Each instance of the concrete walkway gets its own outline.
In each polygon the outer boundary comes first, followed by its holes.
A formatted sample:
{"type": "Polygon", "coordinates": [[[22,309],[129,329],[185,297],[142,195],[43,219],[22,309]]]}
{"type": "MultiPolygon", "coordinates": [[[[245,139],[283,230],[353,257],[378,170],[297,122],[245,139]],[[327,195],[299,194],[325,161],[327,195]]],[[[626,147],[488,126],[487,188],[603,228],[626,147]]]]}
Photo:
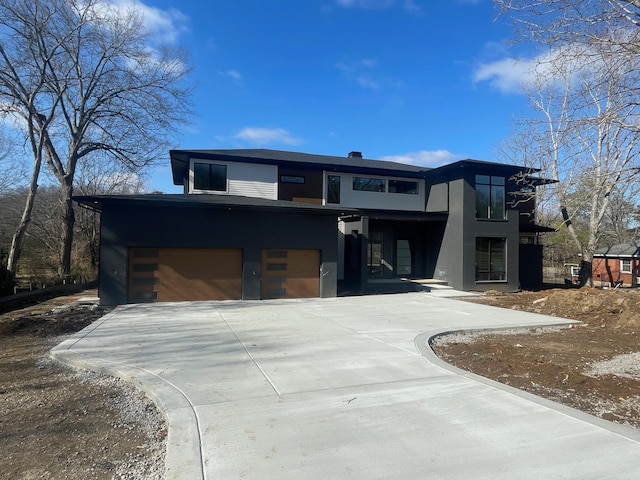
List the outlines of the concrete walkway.
{"type": "Polygon", "coordinates": [[[169,424],[166,479],[470,479],[640,479],[640,433],[452,368],[435,358],[426,344],[430,335],[447,330],[495,328],[558,324],[560,319],[462,302],[425,292],[391,295],[282,301],[172,303],[122,306],[53,349],[52,357],[74,365],[119,375],[143,388],[163,409],[169,424]]]}

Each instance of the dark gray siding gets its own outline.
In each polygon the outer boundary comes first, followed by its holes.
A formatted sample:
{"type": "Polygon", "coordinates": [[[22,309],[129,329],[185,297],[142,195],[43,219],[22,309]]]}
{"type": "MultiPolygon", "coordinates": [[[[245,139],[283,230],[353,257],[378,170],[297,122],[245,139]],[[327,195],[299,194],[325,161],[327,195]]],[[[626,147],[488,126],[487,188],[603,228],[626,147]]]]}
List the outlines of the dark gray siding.
{"type": "Polygon", "coordinates": [[[507,220],[494,221],[490,220],[476,220],[475,215],[475,201],[474,176],[469,176],[449,181],[449,215],[445,229],[441,250],[437,260],[434,278],[447,281],[453,288],[466,291],[481,290],[493,290],[508,291],[517,289],[519,282],[519,212],[515,210],[507,210],[507,220]],[[478,237],[506,238],[506,250],[507,282],[475,282],[475,257],[476,241],[478,237]]]}
{"type": "Polygon", "coordinates": [[[259,212],[231,211],[201,207],[178,208],[146,206],[104,205],[101,222],[100,298],[103,305],[114,305],[127,303],[127,253],[129,247],[214,248],[241,248],[243,252],[243,299],[260,299],[261,257],[262,249],[319,249],[321,257],[320,294],[323,298],[337,295],[337,217],[328,215],[307,215],[259,212]]]}

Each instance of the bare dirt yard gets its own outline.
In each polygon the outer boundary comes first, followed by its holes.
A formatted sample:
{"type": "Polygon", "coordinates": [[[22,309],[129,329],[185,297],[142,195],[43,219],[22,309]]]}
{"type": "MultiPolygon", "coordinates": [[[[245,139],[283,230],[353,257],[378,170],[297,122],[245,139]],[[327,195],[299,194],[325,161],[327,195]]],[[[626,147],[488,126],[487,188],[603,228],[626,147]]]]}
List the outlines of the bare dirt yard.
{"type": "Polygon", "coordinates": [[[125,382],[106,376],[70,369],[49,359],[48,351],[72,332],[80,330],[108,312],[94,305],[78,303],[81,297],[97,294],[94,290],[75,295],[59,297],[0,314],[0,456],[2,463],[0,479],[150,479],[163,478],[166,429],[162,416],[148,398],[125,382]]]}
{"type": "Polygon", "coordinates": [[[555,289],[537,292],[526,292],[502,294],[490,293],[468,300],[500,307],[527,311],[576,320],[584,322],[573,327],[514,330],[489,333],[468,332],[442,336],[435,340],[432,347],[441,358],[460,368],[561,403],[614,422],[640,429],[640,291],[634,290],[581,288],[577,289],[555,289]]]}

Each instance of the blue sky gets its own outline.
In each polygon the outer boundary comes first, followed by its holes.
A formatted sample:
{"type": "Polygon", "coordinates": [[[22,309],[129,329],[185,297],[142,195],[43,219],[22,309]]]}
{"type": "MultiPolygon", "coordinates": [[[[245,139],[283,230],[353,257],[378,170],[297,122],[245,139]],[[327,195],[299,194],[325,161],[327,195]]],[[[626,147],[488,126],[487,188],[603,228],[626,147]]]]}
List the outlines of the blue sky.
{"type": "MultiPolygon", "coordinates": [[[[497,16],[491,0],[227,0],[198,1],[144,0],[143,7],[149,28],[165,40],[185,47],[195,68],[194,118],[174,141],[177,149],[267,148],[342,156],[353,150],[362,151],[366,158],[394,160],[434,167],[464,158],[498,160],[498,144],[509,135],[513,120],[527,109],[526,99],[516,91],[521,71],[513,62],[510,27],[497,16]]],[[[172,185],[168,154],[150,176],[147,189],[171,193],[180,192],[180,188],[172,185]]]]}

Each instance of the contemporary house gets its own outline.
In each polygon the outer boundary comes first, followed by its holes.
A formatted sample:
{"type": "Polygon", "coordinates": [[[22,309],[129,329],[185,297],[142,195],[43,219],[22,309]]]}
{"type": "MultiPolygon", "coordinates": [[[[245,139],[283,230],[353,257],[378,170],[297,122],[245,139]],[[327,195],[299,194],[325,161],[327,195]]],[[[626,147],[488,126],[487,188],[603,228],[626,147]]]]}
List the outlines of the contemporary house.
{"type": "Polygon", "coordinates": [[[592,264],[592,277],[595,286],[613,286],[636,287],[640,285],[640,245],[633,243],[623,243],[597,249],[594,253],[592,264]]]}
{"type": "Polygon", "coordinates": [[[184,194],[76,197],[78,204],[101,211],[100,297],[103,304],[206,299],[257,299],[322,296],[388,291],[438,280],[460,290],[499,290],[534,289],[542,286],[542,248],[538,234],[552,230],[535,224],[535,189],[548,181],[535,176],[536,171],[523,167],[467,159],[433,169],[397,163],[365,159],[358,151],[343,157],[258,149],[254,150],[175,150],[170,152],[174,184],[183,186],[184,194]]]}

